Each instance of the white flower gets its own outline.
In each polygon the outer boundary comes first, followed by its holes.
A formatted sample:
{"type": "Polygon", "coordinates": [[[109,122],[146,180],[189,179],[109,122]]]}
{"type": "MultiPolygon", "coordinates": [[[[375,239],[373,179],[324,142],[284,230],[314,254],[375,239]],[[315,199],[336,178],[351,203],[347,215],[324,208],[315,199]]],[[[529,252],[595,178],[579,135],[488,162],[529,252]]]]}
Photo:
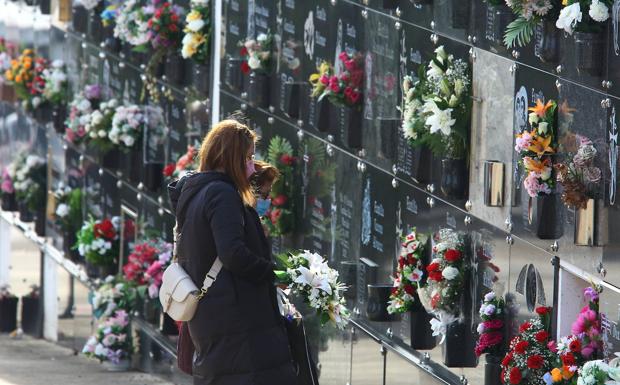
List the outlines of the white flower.
{"type": "Polygon", "coordinates": [[[457,268],[450,266],[448,266],[443,270],[442,275],[445,279],[449,280],[453,280],[455,278],[459,275],[459,271],[457,268]]]}
{"type": "Polygon", "coordinates": [[[477,331],[480,334],[482,334],[485,330],[484,324],[482,322],[478,324],[477,331]]]}
{"type": "Polygon", "coordinates": [[[494,292],[488,292],[484,297],[484,301],[491,301],[496,298],[496,296],[494,292]]]}
{"type": "Polygon", "coordinates": [[[484,314],[488,316],[493,315],[496,309],[495,305],[491,304],[490,304],[486,306],[484,310],[484,314]]]}
{"type": "Polygon", "coordinates": [[[455,123],[457,119],[452,119],[451,113],[453,109],[449,108],[444,110],[438,109],[433,101],[432,103],[435,107],[431,115],[426,118],[425,124],[428,126],[431,133],[435,133],[440,132],[445,136],[449,136],[451,132],[451,128],[455,123]]]}
{"type": "Polygon", "coordinates": [[[204,27],[205,23],[203,20],[196,20],[192,21],[187,24],[187,28],[191,31],[197,32],[201,30],[204,27]]]}
{"type": "Polygon", "coordinates": [[[589,15],[592,19],[598,22],[602,22],[606,21],[609,17],[609,11],[606,5],[598,0],[593,0],[590,6],[589,15]]]}
{"type": "Polygon", "coordinates": [[[248,64],[251,69],[258,69],[261,67],[261,63],[259,59],[254,55],[251,55],[248,60],[248,64]]]}
{"type": "Polygon", "coordinates": [[[67,216],[69,213],[69,207],[67,204],[63,203],[62,203],[58,205],[58,206],[55,213],[59,218],[63,218],[67,216]]]}
{"type": "Polygon", "coordinates": [[[107,132],[104,130],[102,129],[98,131],[98,136],[101,138],[105,138],[107,136],[107,132]]]}
{"type": "Polygon", "coordinates": [[[438,60],[443,63],[444,60],[448,58],[448,56],[445,50],[443,45],[441,46],[440,46],[434,51],[436,55],[438,60]]]}
{"type": "Polygon", "coordinates": [[[260,33],[257,37],[257,42],[262,44],[263,43],[267,40],[268,37],[267,36],[265,33],[260,33]]]}
{"type": "Polygon", "coordinates": [[[573,31],[578,22],[581,22],[582,18],[582,14],[579,2],[575,3],[563,8],[560,12],[559,18],[556,22],[556,27],[564,30],[571,35],[573,31]]]}
{"type": "Polygon", "coordinates": [[[433,61],[432,60],[429,64],[427,72],[427,77],[432,79],[433,78],[441,77],[443,74],[443,70],[437,66],[437,64],[433,61]]]}
{"type": "Polygon", "coordinates": [[[107,355],[108,349],[104,347],[100,342],[95,348],[94,354],[97,356],[106,357],[107,355]]]}
{"type": "Polygon", "coordinates": [[[124,135],[122,139],[124,143],[127,147],[132,147],[135,141],[135,140],[132,136],[128,135],[124,135]]]}
{"type": "Polygon", "coordinates": [[[548,123],[546,122],[540,122],[538,125],[537,130],[539,135],[542,135],[547,133],[548,129],[548,123]]]}
{"type": "Polygon", "coordinates": [[[534,124],[538,123],[539,119],[538,114],[534,112],[533,112],[529,114],[528,120],[530,124],[534,124]]]}

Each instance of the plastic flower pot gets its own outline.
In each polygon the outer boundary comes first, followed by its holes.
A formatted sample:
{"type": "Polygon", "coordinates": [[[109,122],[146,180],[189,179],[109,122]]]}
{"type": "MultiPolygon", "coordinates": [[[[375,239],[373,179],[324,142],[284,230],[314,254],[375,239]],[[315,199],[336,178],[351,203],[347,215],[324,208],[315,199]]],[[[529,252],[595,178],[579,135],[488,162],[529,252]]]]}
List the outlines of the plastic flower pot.
{"type": "Polygon", "coordinates": [[[573,36],[574,40],[574,47],[576,66],[579,71],[587,72],[593,75],[600,75],[602,67],[603,57],[603,52],[605,44],[605,38],[603,34],[599,32],[574,32],[573,36]]]}
{"type": "Polygon", "coordinates": [[[119,168],[121,159],[121,152],[116,147],[104,153],[101,158],[101,165],[105,168],[112,170],[115,170],[119,168]]]}
{"type": "Polygon", "coordinates": [[[442,350],[444,365],[448,367],[477,367],[477,358],[474,352],[475,342],[474,333],[468,328],[466,324],[458,321],[455,321],[447,326],[446,334],[444,342],[442,346],[442,350]]]}
{"type": "Polygon", "coordinates": [[[487,4],[486,27],[486,39],[491,42],[499,46],[503,46],[503,39],[504,33],[507,27],[514,18],[512,10],[507,6],[503,4],[498,6],[487,4]]]}
{"type": "Polygon", "coordinates": [[[244,61],[244,59],[238,58],[234,58],[230,57],[226,63],[225,72],[225,83],[231,88],[235,90],[240,91],[243,87],[243,73],[241,70],[241,65],[244,61]]]}
{"type": "Polygon", "coordinates": [[[193,73],[193,84],[197,91],[205,95],[209,95],[209,84],[210,82],[209,75],[210,77],[208,64],[203,65],[194,63],[193,68],[194,68],[193,73]]]}
{"type": "Polygon", "coordinates": [[[557,63],[559,58],[560,37],[558,28],[555,25],[555,21],[544,21],[541,26],[540,33],[540,37],[537,43],[537,55],[543,63],[557,63]]]}
{"type": "Polygon", "coordinates": [[[501,367],[500,363],[502,358],[489,354],[485,354],[485,364],[484,368],[485,374],[484,381],[484,385],[501,385],[501,367]]]}
{"type": "Polygon", "coordinates": [[[21,315],[21,327],[24,333],[34,336],[39,336],[41,333],[42,320],[42,316],[40,306],[40,297],[21,297],[22,304],[21,315]]]}
{"type": "Polygon", "coordinates": [[[535,235],[540,239],[544,240],[561,238],[563,234],[564,224],[564,207],[559,194],[551,194],[538,196],[529,200],[528,215],[529,222],[535,235]]]}
{"type": "Polygon", "coordinates": [[[391,284],[367,284],[367,291],[368,297],[367,299],[366,314],[368,321],[383,322],[388,322],[398,320],[398,314],[389,314],[387,309],[389,298],[393,285],[391,284]]]}
{"type": "Polygon", "coordinates": [[[131,363],[129,359],[123,359],[116,363],[109,361],[103,361],[102,365],[107,371],[112,372],[122,372],[127,371],[131,368],[131,363]]]}
{"type": "Polygon", "coordinates": [[[18,206],[19,212],[20,221],[27,223],[31,222],[34,220],[34,216],[32,212],[31,212],[26,204],[22,202],[18,202],[18,206]]]}
{"type": "Polygon", "coordinates": [[[88,10],[84,6],[77,4],[72,9],[72,24],[74,32],[81,34],[86,34],[88,30],[88,17],[89,19],[88,10]]]}
{"type": "Polygon", "coordinates": [[[467,29],[469,25],[469,21],[470,11],[471,6],[470,1],[466,0],[453,0],[451,4],[452,8],[451,18],[452,20],[452,28],[457,29],[467,29]]]}
{"type": "Polygon", "coordinates": [[[17,202],[15,193],[14,192],[12,193],[2,193],[1,209],[4,211],[11,212],[18,211],[18,204],[17,202]]]}
{"type": "Polygon", "coordinates": [[[305,89],[304,84],[298,83],[289,82],[284,84],[284,96],[283,94],[284,107],[283,111],[286,116],[292,119],[297,119],[300,117],[301,99],[302,89],[306,90],[305,89]]]}
{"type": "Polygon", "coordinates": [[[146,188],[151,191],[156,191],[160,189],[162,185],[163,179],[163,173],[164,163],[147,163],[143,165],[143,183],[146,188]]]}
{"type": "Polygon", "coordinates": [[[172,53],[166,57],[164,67],[164,73],[168,82],[175,85],[179,85],[183,83],[185,75],[184,72],[184,60],[179,53],[172,53]]]}
{"type": "Polygon", "coordinates": [[[430,325],[430,321],[433,317],[428,313],[421,303],[417,291],[414,295],[414,303],[410,311],[410,334],[411,338],[410,345],[413,349],[420,350],[429,350],[434,348],[437,343],[437,338],[432,335],[432,330],[430,325]]]}
{"type": "Polygon", "coordinates": [[[270,106],[271,87],[270,80],[270,76],[266,74],[253,71],[249,74],[248,95],[248,99],[251,105],[261,108],[265,109],[270,106]]]}
{"type": "Polygon", "coordinates": [[[341,281],[349,288],[344,292],[344,296],[347,300],[354,301],[356,297],[357,289],[356,285],[357,279],[357,261],[343,261],[340,263],[341,267],[339,272],[341,281]]]}
{"type": "Polygon", "coordinates": [[[345,107],[346,137],[346,145],[350,148],[354,149],[358,149],[362,147],[362,113],[359,109],[355,108],[351,108],[345,107]]]}
{"type": "Polygon", "coordinates": [[[36,234],[42,237],[45,236],[46,228],[46,221],[45,208],[42,208],[44,209],[38,211],[35,215],[35,230],[36,234]]]}
{"type": "Polygon", "coordinates": [[[178,335],[179,334],[179,330],[176,321],[175,321],[166,314],[162,312],[161,317],[160,326],[160,330],[163,335],[170,336],[178,335]]]}
{"type": "Polygon", "coordinates": [[[64,134],[65,130],[65,122],[67,115],[67,106],[63,104],[55,106],[52,111],[52,121],[54,129],[58,134],[64,134]]]}
{"type": "Polygon", "coordinates": [[[331,103],[325,98],[320,101],[316,102],[316,123],[315,127],[322,132],[330,132],[330,125],[331,103]]]}
{"type": "Polygon", "coordinates": [[[17,329],[17,319],[18,297],[7,297],[0,299],[0,333],[8,333],[13,331],[17,329]]]}
{"type": "Polygon", "coordinates": [[[442,164],[441,183],[441,191],[447,198],[456,199],[463,199],[467,196],[468,184],[468,173],[466,161],[463,159],[442,159],[441,164],[442,164]]]}
{"type": "Polygon", "coordinates": [[[49,15],[51,12],[51,0],[39,0],[39,8],[42,14],[47,15],[49,15]]]}
{"type": "Polygon", "coordinates": [[[52,120],[52,106],[48,103],[44,103],[36,107],[33,111],[33,116],[38,123],[43,125],[52,120]]]}

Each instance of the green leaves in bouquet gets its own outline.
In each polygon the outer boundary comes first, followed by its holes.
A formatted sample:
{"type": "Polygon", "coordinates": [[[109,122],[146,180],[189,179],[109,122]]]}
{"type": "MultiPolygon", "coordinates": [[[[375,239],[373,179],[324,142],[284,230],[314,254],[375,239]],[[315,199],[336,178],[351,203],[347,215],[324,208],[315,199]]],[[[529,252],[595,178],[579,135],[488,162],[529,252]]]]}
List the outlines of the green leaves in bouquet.
{"type": "Polygon", "coordinates": [[[509,24],[504,35],[504,43],[507,48],[512,48],[517,46],[522,47],[528,44],[532,39],[537,22],[535,18],[528,20],[521,16],[509,24]]]}

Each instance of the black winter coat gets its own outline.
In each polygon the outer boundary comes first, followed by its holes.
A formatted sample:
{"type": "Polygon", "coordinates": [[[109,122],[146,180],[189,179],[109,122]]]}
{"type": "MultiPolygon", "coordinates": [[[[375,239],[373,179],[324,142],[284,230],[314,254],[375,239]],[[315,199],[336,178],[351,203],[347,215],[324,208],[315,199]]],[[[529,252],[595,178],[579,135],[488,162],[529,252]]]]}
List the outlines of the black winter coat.
{"type": "Polygon", "coordinates": [[[296,385],[296,379],[286,332],[275,299],[273,264],[269,247],[256,212],[244,205],[231,179],[218,171],[192,174],[168,186],[169,193],[180,230],[177,246],[179,262],[192,278],[198,288],[218,255],[224,266],[216,280],[199,304],[195,317],[188,323],[190,334],[196,350],[194,355],[193,372],[195,385],[296,385]]]}

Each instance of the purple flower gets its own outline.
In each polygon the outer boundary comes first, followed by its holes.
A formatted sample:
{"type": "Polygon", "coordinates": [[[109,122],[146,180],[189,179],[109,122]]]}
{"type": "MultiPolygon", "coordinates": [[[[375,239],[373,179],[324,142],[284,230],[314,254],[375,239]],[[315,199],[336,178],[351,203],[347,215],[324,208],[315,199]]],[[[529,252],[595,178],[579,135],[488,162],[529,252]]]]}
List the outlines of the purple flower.
{"type": "Polygon", "coordinates": [[[111,349],[108,349],[107,356],[108,360],[115,364],[119,363],[123,355],[123,350],[119,349],[115,351],[111,349]]]}
{"type": "Polygon", "coordinates": [[[92,85],[86,85],[84,89],[84,96],[88,99],[90,100],[95,99],[100,99],[101,95],[101,88],[98,84],[94,84],[92,85]]]}
{"type": "Polygon", "coordinates": [[[590,183],[594,183],[599,182],[602,176],[601,170],[597,167],[589,167],[583,170],[583,176],[586,182],[590,183]]]}
{"type": "Polygon", "coordinates": [[[584,294],[590,301],[594,301],[598,300],[598,293],[595,289],[591,287],[586,287],[588,288],[584,289],[584,294]]]}

